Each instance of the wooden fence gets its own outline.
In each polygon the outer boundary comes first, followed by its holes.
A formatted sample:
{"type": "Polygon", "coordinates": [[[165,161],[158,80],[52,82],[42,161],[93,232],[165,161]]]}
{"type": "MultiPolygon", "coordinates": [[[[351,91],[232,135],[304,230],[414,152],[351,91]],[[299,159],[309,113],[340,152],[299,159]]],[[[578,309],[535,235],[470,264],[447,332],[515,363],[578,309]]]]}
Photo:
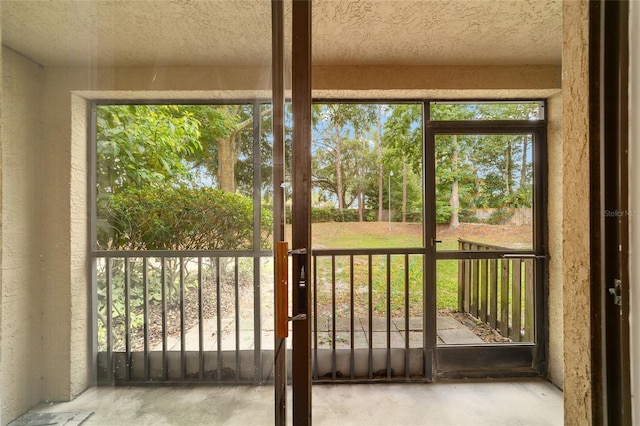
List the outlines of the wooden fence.
{"type": "MultiPolygon", "coordinates": [[[[505,337],[509,338],[514,342],[532,342],[534,335],[534,259],[526,258],[508,258],[494,259],[459,259],[458,282],[458,311],[466,312],[497,330],[505,337]]],[[[459,250],[505,250],[505,248],[466,240],[459,239],[459,250]]]]}

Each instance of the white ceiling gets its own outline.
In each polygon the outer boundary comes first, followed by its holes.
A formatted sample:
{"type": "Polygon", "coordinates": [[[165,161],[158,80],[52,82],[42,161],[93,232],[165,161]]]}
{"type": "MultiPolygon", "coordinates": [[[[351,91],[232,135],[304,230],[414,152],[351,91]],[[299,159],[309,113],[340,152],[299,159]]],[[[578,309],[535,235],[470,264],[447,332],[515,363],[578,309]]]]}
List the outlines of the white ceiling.
{"type": "MultiPolygon", "coordinates": [[[[147,65],[268,65],[270,61],[270,0],[138,0],[93,1],[81,0],[20,1],[1,0],[2,44],[45,66],[72,65],[142,66],[147,65]]],[[[562,28],[562,0],[394,0],[313,0],[313,60],[316,65],[346,64],[445,65],[525,65],[534,64],[559,65],[561,60],[562,28]]]]}

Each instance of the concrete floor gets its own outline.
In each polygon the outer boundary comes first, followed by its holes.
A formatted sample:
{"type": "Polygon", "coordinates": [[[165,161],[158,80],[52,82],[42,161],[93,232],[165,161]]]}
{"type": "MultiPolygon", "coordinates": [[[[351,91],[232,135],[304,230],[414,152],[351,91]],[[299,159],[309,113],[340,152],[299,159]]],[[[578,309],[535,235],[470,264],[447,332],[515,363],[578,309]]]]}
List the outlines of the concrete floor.
{"type": "MultiPolygon", "coordinates": [[[[441,381],[434,384],[383,384],[317,385],[313,386],[313,424],[337,426],[348,425],[404,425],[563,425],[563,393],[550,383],[540,379],[506,380],[481,380],[441,381]]],[[[90,389],[72,402],[40,405],[32,412],[69,412],[92,411],[93,415],[82,425],[251,425],[273,425],[274,414],[273,387],[228,386],[223,387],[103,387],[90,389]]],[[[289,401],[291,401],[291,391],[289,387],[289,401]]]]}

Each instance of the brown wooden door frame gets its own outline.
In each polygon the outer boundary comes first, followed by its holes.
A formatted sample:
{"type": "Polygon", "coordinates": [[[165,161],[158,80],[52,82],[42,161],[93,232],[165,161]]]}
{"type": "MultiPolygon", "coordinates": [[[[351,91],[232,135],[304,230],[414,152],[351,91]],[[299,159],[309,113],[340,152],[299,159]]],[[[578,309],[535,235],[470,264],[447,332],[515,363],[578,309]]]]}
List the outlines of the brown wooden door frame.
{"type": "Polygon", "coordinates": [[[629,318],[629,260],[628,141],[628,31],[629,5],[627,1],[600,1],[590,3],[590,110],[591,219],[592,273],[592,418],[594,424],[631,425],[629,318]]]}
{"type": "MultiPolygon", "coordinates": [[[[309,289],[311,258],[311,63],[311,0],[294,0],[292,10],[292,102],[293,116],[291,177],[292,199],[292,274],[291,282],[293,323],[292,356],[293,425],[311,425],[311,324],[310,317],[311,293],[309,289]]],[[[272,72],[274,152],[273,157],[274,209],[274,245],[285,240],[284,184],[285,180],[284,129],[285,82],[284,73],[284,0],[272,0],[272,72]]],[[[274,358],[274,383],[275,425],[285,425],[287,417],[286,398],[286,325],[281,324],[286,320],[286,301],[285,308],[276,312],[276,331],[281,325],[285,331],[276,334],[274,358]]],[[[275,306],[287,297],[278,284],[275,290],[275,306]]],[[[280,254],[280,263],[286,263],[280,254]]],[[[281,276],[273,281],[279,283],[281,276]]]]}
{"type": "Polygon", "coordinates": [[[292,296],[293,322],[292,365],[293,421],[294,425],[311,425],[311,323],[310,319],[311,291],[309,291],[311,258],[311,106],[312,99],[311,88],[311,0],[293,0],[292,20],[293,35],[292,42],[292,97],[293,119],[292,148],[292,247],[294,254],[292,260],[292,296]]]}
{"type": "MultiPolygon", "coordinates": [[[[285,230],[285,194],[284,190],[285,176],[285,151],[284,147],[285,133],[284,119],[285,101],[285,85],[284,4],[284,0],[272,0],[272,92],[273,164],[273,219],[274,227],[273,231],[274,251],[280,242],[286,241],[285,230]]],[[[284,323],[285,331],[284,336],[277,332],[275,338],[273,367],[275,413],[274,424],[280,426],[286,425],[287,409],[287,346],[286,331],[288,327],[288,304],[286,301],[284,312],[276,308],[274,329],[279,332],[279,327],[284,323]]],[[[277,266],[274,281],[274,306],[280,306],[279,301],[288,299],[288,285],[280,286],[277,266]]]]}
{"type": "MultiPolygon", "coordinates": [[[[431,337],[425,339],[425,372],[438,377],[506,377],[522,375],[547,375],[548,312],[546,298],[548,292],[547,269],[548,242],[547,213],[547,142],[546,133],[547,123],[546,119],[538,121],[527,120],[521,121],[425,121],[425,183],[425,200],[425,237],[428,253],[425,259],[427,282],[436,280],[435,268],[438,260],[465,258],[465,252],[447,251],[436,251],[433,243],[430,248],[428,242],[435,240],[435,202],[436,198],[434,156],[436,135],[526,134],[532,137],[534,209],[534,240],[532,250],[524,250],[524,256],[535,255],[535,273],[533,306],[534,316],[534,337],[532,342],[481,346],[439,346],[435,344],[436,323],[436,287],[425,287],[428,301],[425,306],[425,324],[434,324],[430,329],[431,337]],[[433,347],[434,356],[432,360],[426,356],[433,347]],[[433,363],[433,371],[428,369],[433,363]]],[[[429,115],[429,103],[426,108],[429,115]]]]}

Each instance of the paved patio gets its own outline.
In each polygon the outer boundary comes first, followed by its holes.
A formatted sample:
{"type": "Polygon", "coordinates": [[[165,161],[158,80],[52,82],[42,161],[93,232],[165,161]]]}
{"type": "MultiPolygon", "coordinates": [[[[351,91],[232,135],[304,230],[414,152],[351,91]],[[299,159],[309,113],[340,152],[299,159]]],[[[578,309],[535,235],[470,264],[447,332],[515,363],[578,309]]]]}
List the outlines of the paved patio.
{"type": "MultiPolygon", "coordinates": [[[[437,317],[437,336],[439,344],[483,344],[482,340],[467,327],[451,317],[442,315],[437,317]]],[[[227,318],[221,318],[221,350],[236,350],[236,334],[235,319],[227,318]]],[[[369,318],[354,318],[354,348],[369,348],[369,318]]],[[[239,324],[240,350],[254,349],[254,319],[240,319],[239,324]]],[[[204,350],[209,351],[218,350],[217,318],[203,320],[204,350]]],[[[372,340],[374,348],[386,348],[387,336],[387,318],[372,318],[372,340]]],[[[336,349],[350,349],[350,320],[346,318],[336,318],[336,349]]],[[[392,319],[390,337],[392,348],[405,348],[406,326],[404,319],[392,319]]],[[[330,318],[324,318],[318,321],[318,348],[331,348],[333,323],[330,318]]],[[[409,346],[413,348],[422,347],[423,335],[423,325],[422,318],[409,318],[409,346]]],[[[262,349],[273,349],[274,341],[274,326],[273,319],[263,319],[261,324],[262,334],[262,349]]],[[[192,350],[197,351],[199,347],[199,328],[195,326],[188,330],[185,336],[185,350],[192,350]]],[[[180,351],[180,336],[171,336],[168,340],[168,351],[180,351]]],[[[152,350],[162,350],[162,344],[154,346],[152,350]]],[[[287,344],[291,344],[290,338],[287,344]]]]}

